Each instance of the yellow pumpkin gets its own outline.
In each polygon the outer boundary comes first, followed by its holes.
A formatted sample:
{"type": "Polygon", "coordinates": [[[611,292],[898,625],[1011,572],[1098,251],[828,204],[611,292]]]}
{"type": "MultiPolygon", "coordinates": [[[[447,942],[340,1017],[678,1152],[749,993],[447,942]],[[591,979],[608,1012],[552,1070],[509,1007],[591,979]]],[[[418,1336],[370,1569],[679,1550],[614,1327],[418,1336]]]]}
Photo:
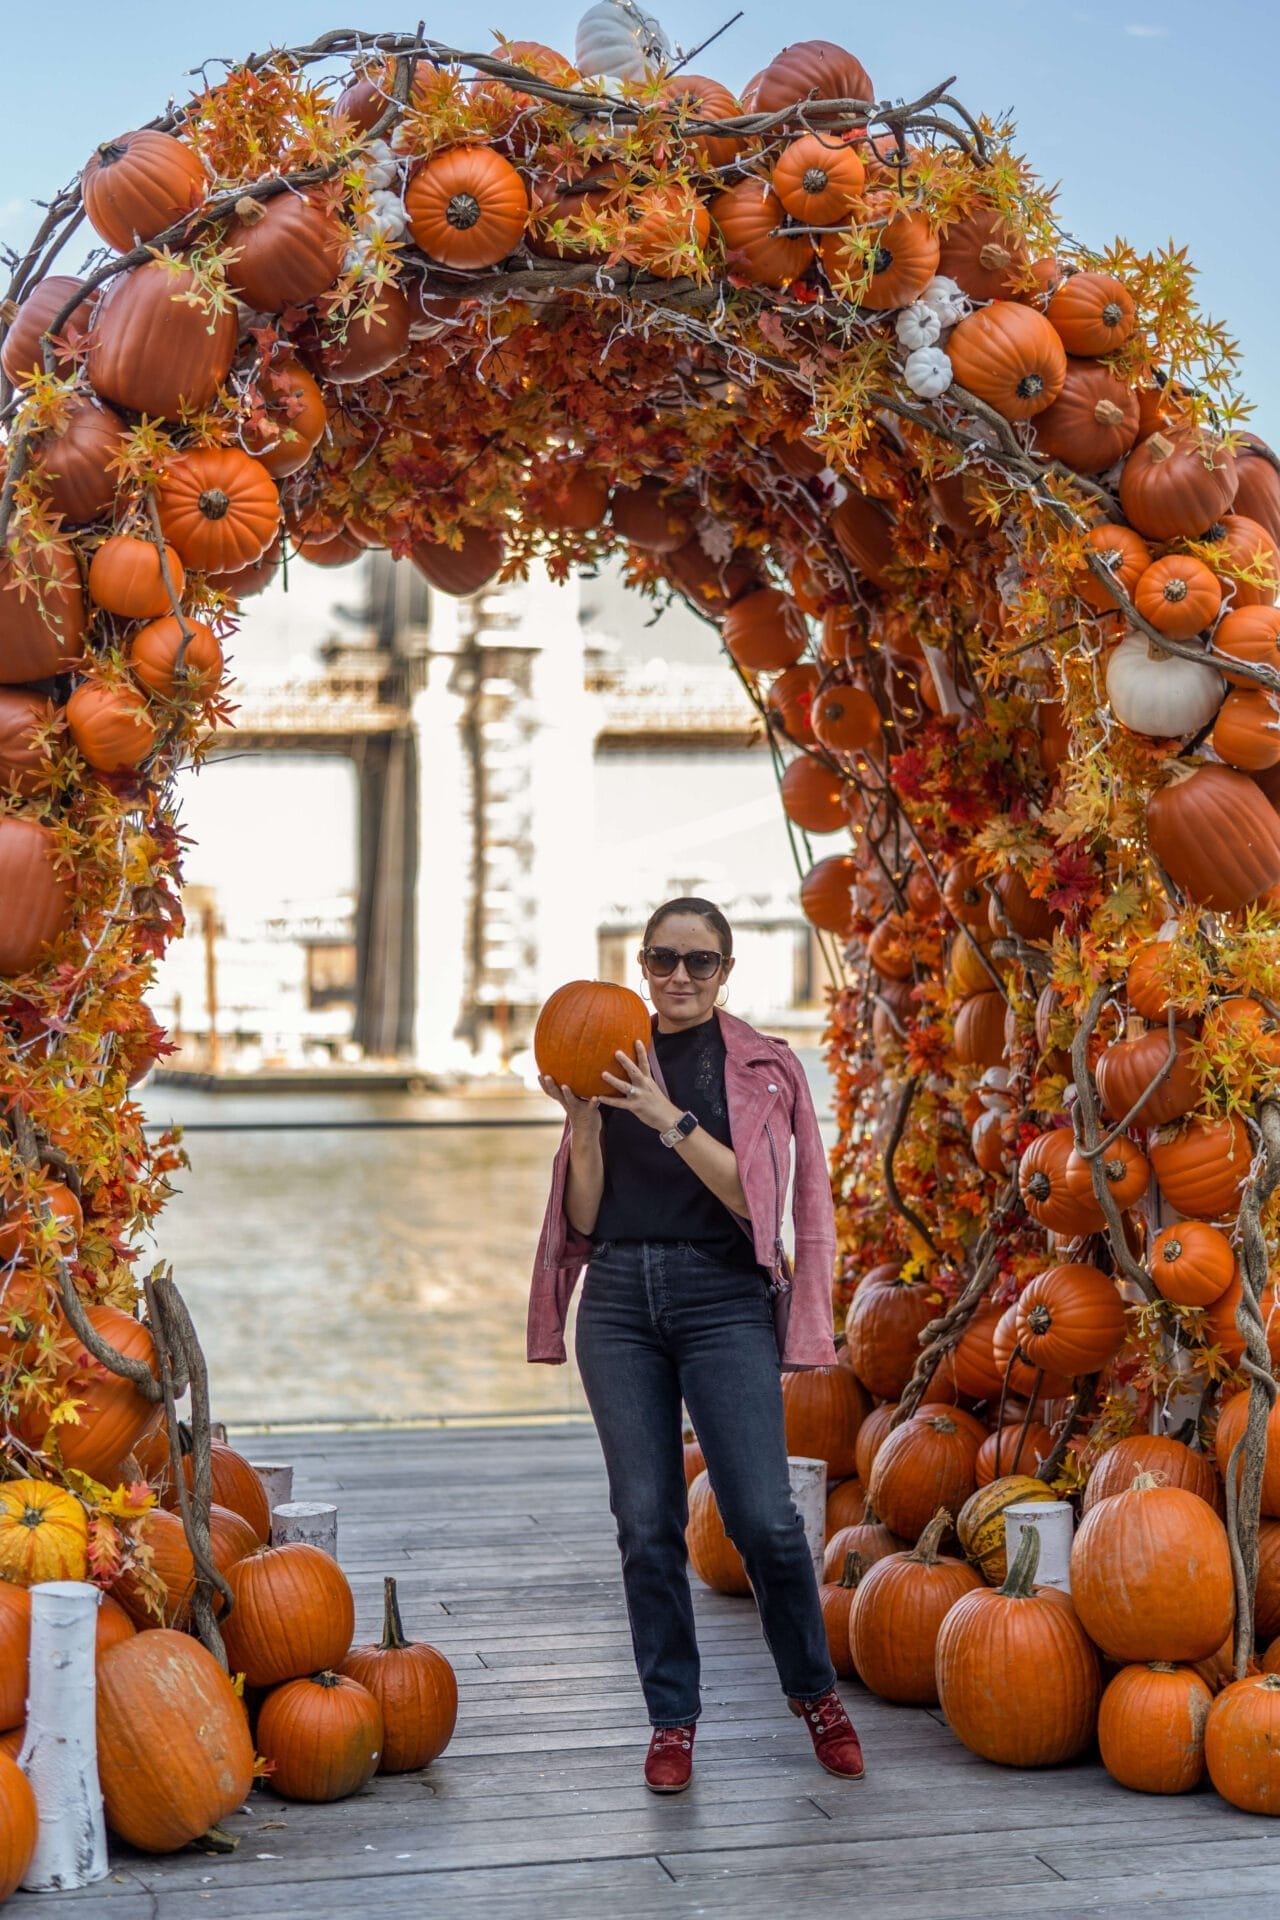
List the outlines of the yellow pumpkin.
{"type": "Polygon", "coordinates": [[[965,1554],[991,1586],[1001,1586],[1007,1574],[1005,1530],[1005,1511],[1009,1505],[1021,1502],[1051,1501],[1056,1498],[1051,1488],[1033,1476],[1014,1474],[998,1478],[980,1488],[963,1504],[956,1521],[956,1531],[965,1554]]]}
{"type": "Polygon", "coordinates": [[[80,1500],[60,1487],[30,1478],[0,1484],[0,1577],[23,1587],[54,1580],[84,1580],[87,1569],[87,1516],[80,1500]]]}

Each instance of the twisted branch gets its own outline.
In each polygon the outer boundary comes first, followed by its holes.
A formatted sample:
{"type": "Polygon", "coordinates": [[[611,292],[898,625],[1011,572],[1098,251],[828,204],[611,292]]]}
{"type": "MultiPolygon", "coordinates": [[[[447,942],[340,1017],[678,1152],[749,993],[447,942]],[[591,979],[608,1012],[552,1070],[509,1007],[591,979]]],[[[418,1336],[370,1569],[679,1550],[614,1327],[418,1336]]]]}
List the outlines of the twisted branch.
{"type": "MultiPolygon", "coordinates": [[[[1120,1210],[1106,1179],[1102,1156],[1103,1147],[1132,1119],[1132,1114],[1104,1139],[1100,1129],[1098,1101],[1088,1060],[1088,1045],[1111,989],[1106,982],[1096,988],[1073,1038],[1071,1050],[1072,1071],[1077,1097],[1074,1119],[1077,1150],[1089,1165],[1095,1198],[1103,1214],[1112,1257],[1124,1276],[1135,1284],[1149,1301],[1159,1296],[1150,1276],[1132,1255],[1127,1242],[1120,1210]]],[[[1144,1095],[1141,1106],[1172,1064],[1172,1055],[1144,1095]]]]}
{"type": "Polygon", "coordinates": [[[924,1328],[919,1337],[923,1347],[891,1422],[891,1428],[896,1427],[914,1414],[942,1359],[956,1346],[986,1294],[1000,1246],[1005,1215],[1017,1196],[1016,1181],[1011,1180],[994,1206],[990,1220],[974,1247],[972,1271],[962,1291],[947,1311],[924,1328]]]}
{"type": "Polygon", "coordinates": [[[1262,1482],[1267,1452],[1268,1420],[1278,1392],[1259,1303],[1269,1275],[1268,1249],[1261,1222],[1263,1210],[1280,1181],[1280,1103],[1265,1099],[1258,1107],[1254,1120],[1262,1141],[1263,1167],[1246,1189],[1240,1209],[1242,1295],[1235,1322],[1247,1345],[1240,1365],[1250,1380],[1245,1428],[1232,1450],[1226,1467],[1226,1519],[1235,1588],[1235,1678],[1242,1678],[1253,1650],[1255,1601],[1259,1561],[1258,1536],[1262,1482]]]}

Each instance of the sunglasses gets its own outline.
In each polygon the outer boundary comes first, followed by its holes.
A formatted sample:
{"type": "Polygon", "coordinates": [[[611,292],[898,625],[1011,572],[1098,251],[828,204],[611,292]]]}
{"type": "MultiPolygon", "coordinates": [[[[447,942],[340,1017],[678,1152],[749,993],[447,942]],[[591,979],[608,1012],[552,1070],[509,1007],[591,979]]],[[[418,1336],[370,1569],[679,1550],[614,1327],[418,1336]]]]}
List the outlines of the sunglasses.
{"type": "Polygon", "coordinates": [[[706,981],[714,977],[721,967],[725,956],[716,950],[695,950],[683,953],[665,946],[649,946],[641,949],[641,956],[649,973],[658,978],[669,978],[683,960],[690,980],[706,981]]]}

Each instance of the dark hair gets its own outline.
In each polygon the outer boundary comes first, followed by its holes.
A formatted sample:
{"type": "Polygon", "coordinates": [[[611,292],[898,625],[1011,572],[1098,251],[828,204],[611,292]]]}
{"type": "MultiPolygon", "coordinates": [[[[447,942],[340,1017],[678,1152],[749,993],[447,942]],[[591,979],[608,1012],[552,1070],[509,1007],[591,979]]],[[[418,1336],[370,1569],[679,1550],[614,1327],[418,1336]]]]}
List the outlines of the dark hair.
{"type": "Polygon", "coordinates": [[[666,902],[652,913],[643,932],[642,946],[648,946],[656,930],[667,917],[679,914],[693,915],[705,919],[716,934],[722,955],[727,958],[733,955],[733,934],[727,918],[714,903],[698,897],[681,897],[666,902]]]}

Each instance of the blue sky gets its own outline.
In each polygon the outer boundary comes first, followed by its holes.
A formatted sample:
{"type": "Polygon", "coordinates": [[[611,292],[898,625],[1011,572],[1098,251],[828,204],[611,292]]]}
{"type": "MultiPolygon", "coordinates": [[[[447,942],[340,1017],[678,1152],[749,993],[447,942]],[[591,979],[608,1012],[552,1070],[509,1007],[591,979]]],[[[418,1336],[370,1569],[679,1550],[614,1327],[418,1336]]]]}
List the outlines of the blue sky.
{"type": "MultiPolygon", "coordinates": [[[[1280,376],[1272,356],[1280,289],[1270,219],[1280,178],[1275,152],[1275,75],[1280,59],[1280,10],[1266,0],[1219,0],[1212,8],[1186,0],[1117,0],[1107,5],[1048,4],[1048,0],[919,0],[873,9],[810,0],[802,31],[847,43],[862,58],[882,96],[910,98],[954,72],[957,92],[972,109],[1014,109],[1023,150],[1043,177],[1061,182],[1060,211],[1071,230],[1099,244],[1121,232],[1138,247],[1185,242],[1201,271],[1201,302],[1236,333],[1244,350],[1244,388],[1257,403],[1256,430],[1280,442],[1280,376]]],[[[51,23],[39,8],[6,8],[0,81],[0,240],[13,244],[29,235],[37,215],[28,203],[65,183],[98,141],[130,128],[191,87],[185,71],[211,55],[240,56],[270,44],[299,44],[338,24],[380,29],[412,27],[415,17],[363,4],[325,6],[322,0],[222,0],[207,13],[159,0],[64,0],[51,23]]],[[[428,12],[427,31],[446,44],[484,50],[492,28],[554,44],[570,55],[582,5],[546,0],[449,0],[428,12]]],[[[697,69],[739,86],[778,49],[791,10],[746,0],[745,16],[695,63],[697,69]]],[[[671,39],[690,48],[730,16],[734,0],[684,0],[656,7],[671,39]]]]}

